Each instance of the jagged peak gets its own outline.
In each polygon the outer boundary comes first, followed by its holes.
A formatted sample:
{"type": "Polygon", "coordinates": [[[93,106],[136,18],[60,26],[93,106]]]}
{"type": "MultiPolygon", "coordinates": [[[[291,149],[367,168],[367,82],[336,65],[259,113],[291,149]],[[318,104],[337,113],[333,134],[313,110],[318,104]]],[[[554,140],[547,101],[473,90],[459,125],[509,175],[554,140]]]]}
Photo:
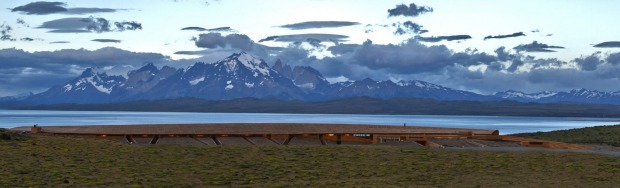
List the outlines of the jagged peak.
{"type": "Polygon", "coordinates": [[[252,71],[255,72],[265,75],[269,75],[269,66],[261,59],[245,52],[241,52],[239,53],[235,53],[228,57],[216,63],[216,64],[220,64],[226,66],[228,71],[234,71],[237,69],[239,62],[243,66],[252,71]]]}
{"type": "Polygon", "coordinates": [[[443,90],[450,89],[439,85],[430,83],[428,82],[417,80],[401,80],[396,83],[396,84],[400,86],[413,86],[421,88],[425,88],[440,89],[445,89],[443,90]]]}
{"type": "Polygon", "coordinates": [[[80,77],[90,77],[95,75],[95,73],[93,69],[91,68],[87,68],[87,69],[83,71],[80,77]]]}
{"type": "Polygon", "coordinates": [[[80,78],[84,78],[97,76],[102,77],[106,77],[108,76],[106,72],[99,72],[93,68],[86,68],[88,69],[84,70],[80,76],[80,78]]]}
{"type": "Polygon", "coordinates": [[[153,63],[149,63],[145,65],[136,71],[136,72],[149,71],[153,73],[158,72],[159,70],[153,63]]]}
{"type": "Polygon", "coordinates": [[[273,70],[282,74],[287,74],[291,72],[291,68],[290,65],[284,63],[279,59],[277,59],[274,65],[271,67],[273,70]]]}
{"type": "Polygon", "coordinates": [[[277,59],[274,64],[275,65],[271,67],[274,68],[278,67],[276,68],[282,68],[283,66],[283,64],[281,60],[279,59],[277,59]]]}

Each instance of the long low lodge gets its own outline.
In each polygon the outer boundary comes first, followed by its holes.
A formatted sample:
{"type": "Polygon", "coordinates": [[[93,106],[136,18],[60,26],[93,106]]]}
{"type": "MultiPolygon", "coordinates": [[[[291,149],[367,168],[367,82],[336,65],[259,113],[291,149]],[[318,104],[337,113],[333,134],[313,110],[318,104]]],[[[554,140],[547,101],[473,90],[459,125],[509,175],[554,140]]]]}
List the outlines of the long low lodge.
{"type": "Polygon", "coordinates": [[[172,124],[116,125],[66,126],[15,127],[11,130],[18,131],[29,131],[33,133],[40,133],[56,135],[68,135],[98,137],[133,144],[187,144],[210,145],[337,145],[345,144],[350,145],[378,144],[407,146],[434,147],[438,148],[449,147],[536,147],[571,149],[588,149],[585,146],[510,136],[501,136],[497,130],[427,127],[415,126],[358,125],[350,124],[309,124],[287,123],[239,123],[227,124],[172,124]]]}

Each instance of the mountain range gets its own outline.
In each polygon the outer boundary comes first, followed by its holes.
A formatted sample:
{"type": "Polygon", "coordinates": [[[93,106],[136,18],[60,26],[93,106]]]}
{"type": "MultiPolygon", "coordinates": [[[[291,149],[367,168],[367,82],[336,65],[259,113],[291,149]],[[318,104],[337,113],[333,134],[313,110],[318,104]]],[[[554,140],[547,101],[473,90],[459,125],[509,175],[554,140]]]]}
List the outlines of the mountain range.
{"type": "Polygon", "coordinates": [[[179,69],[167,66],[158,68],[152,64],[148,64],[136,70],[129,71],[126,76],[110,75],[104,72],[98,72],[90,68],[85,70],[80,76],[65,83],[54,86],[42,93],[0,98],[0,104],[17,103],[23,106],[67,103],[82,104],[116,103],[143,100],[155,100],[185,98],[187,97],[208,100],[227,100],[243,98],[249,98],[277,100],[314,102],[360,97],[367,97],[381,99],[416,98],[443,101],[496,101],[509,100],[530,103],[572,103],[595,104],[620,104],[620,92],[606,92],[578,89],[565,92],[554,92],[548,91],[537,93],[527,93],[511,90],[488,95],[483,95],[471,92],[453,89],[418,80],[386,81],[377,81],[370,79],[335,83],[331,83],[318,71],[308,66],[298,66],[292,67],[278,60],[271,68],[264,60],[241,51],[214,63],[206,63],[198,62],[184,69],[179,69]]]}

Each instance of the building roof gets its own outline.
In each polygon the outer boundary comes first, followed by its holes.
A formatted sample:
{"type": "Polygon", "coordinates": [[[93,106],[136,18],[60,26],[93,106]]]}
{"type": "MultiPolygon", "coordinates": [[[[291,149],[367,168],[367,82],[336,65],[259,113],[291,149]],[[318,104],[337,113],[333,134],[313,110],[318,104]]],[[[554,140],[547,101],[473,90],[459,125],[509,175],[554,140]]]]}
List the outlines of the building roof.
{"type": "MultiPolygon", "coordinates": [[[[310,124],[288,123],[235,123],[233,124],[155,124],[133,125],[102,125],[80,126],[41,126],[46,133],[69,134],[98,134],[117,135],[166,134],[227,134],[234,135],[257,134],[358,134],[457,134],[465,132],[470,132],[477,135],[498,135],[498,130],[471,129],[410,126],[405,127],[401,126],[367,125],[341,124],[310,124]]],[[[29,130],[31,127],[18,127],[14,130],[29,130]]]]}

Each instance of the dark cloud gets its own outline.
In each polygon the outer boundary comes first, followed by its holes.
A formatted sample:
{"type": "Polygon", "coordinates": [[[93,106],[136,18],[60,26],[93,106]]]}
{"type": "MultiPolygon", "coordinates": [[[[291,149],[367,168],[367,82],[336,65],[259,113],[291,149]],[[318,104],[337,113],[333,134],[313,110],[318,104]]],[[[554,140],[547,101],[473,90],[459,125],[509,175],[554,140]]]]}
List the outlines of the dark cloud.
{"type": "Polygon", "coordinates": [[[395,8],[387,10],[389,14],[388,17],[399,16],[417,17],[418,16],[426,13],[433,12],[433,10],[431,7],[423,6],[418,6],[414,3],[412,3],[408,6],[404,4],[397,5],[395,8]]]}
{"type": "Polygon", "coordinates": [[[122,40],[110,39],[94,39],[90,41],[105,43],[120,43],[121,41],[122,40]]]}
{"type": "Polygon", "coordinates": [[[331,52],[334,55],[341,55],[355,51],[360,45],[358,44],[338,44],[340,45],[329,46],[327,50],[331,52]]]}
{"type": "Polygon", "coordinates": [[[26,23],[24,19],[20,18],[19,17],[16,21],[17,24],[22,25],[26,27],[30,27],[29,24],[26,23]]]}
{"type": "Polygon", "coordinates": [[[255,43],[251,40],[248,36],[240,34],[232,34],[224,36],[219,33],[210,33],[206,34],[200,34],[198,38],[194,40],[197,47],[208,48],[212,49],[215,48],[227,48],[227,47],[240,49],[245,51],[249,51],[253,48],[255,43]]]}
{"type": "Polygon", "coordinates": [[[423,29],[423,26],[416,23],[410,21],[406,21],[401,24],[400,22],[394,23],[393,22],[392,26],[396,27],[396,31],[394,33],[395,35],[414,34],[420,34],[428,32],[428,30],[423,29]]]}
{"type": "Polygon", "coordinates": [[[1,24],[3,25],[0,25],[0,41],[15,41],[17,40],[10,35],[13,29],[11,26],[5,24],[1,24]]]}
{"type": "Polygon", "coordinates": [[[428,47],[414,40],[410,40],[405,43],[400,45],[386,45],[374,44],[370,41],[365,42],[364,44],[360,46],[351,54],[351,58],[347,59],[347,63],[359,65],[375,70],[380,69],[387,69],[388,71],[401,74],[425,72],[438,70],[443,67],[453,64],[451,60],[452,53],[446,46],[432,46],[428,47]]]}
{"type": "Polygon", "coordinates": [[[69,8],[65,14],[72,14],[81,15],[95,13],[110,13],[118,11],[118,9],[102,8],[69,8]]]}
{"type": "Polygon", "coordinates": [[[206,31],[215,32],[235,32],[235,30],[230,27],[218,27],[216,28],[206,29],[206,31]]]}
{"type": "Polygon", "coordinates": [[[210,53],[212,51],[206,50],[202,50],[198,51],[178,51],[173,54],[180,55],[206,55],[210,53]]]}
{"type": "Polygon", "coordinates": [[[55,30],[51,30],[47,32],[49,33],[90,33],[92,32],[88,30],[76,29],[57,29],[55,30]]]}
{"type": "Polygon", "coordinates": [[[316,28],[333,28],[351,26],[357,25],[361,24],[359,22],[341,21],[306,21],[308,22],[303,22],[279,26],[277,27],[285,28],[293,30],[313,29],[316,28]]]}
{"type": "Polygon", "coordinates": [[[589,71],[593,71],[597,69],[598,67],[599,66],[605,63],[599,56],[600,56],[600,52],[597,52],[593,54],[588,56],[583,56],[574,60],[581,69],[582,70],[589,71]]]}
{"type": "Polygon", "coordinates": [[[187,27],[180,29],[183,30],[187,30],[202,31],[206,31],[207,29],[200,27],[187,27]]]}
{"type": "Polygon", "coordinates": [[[40,1],[38,2],[34,2],[24,5],[16,7],[11,9],[12,12],[19,12],[30,15],[44,15],[57,13],[70,14],[82,14],[99,13],[103,13],[116,12],[118,9],[100,8],[65,8],[67,3],[59,2],[48,2],[40,1]]]}
{"type": "Polygon", "coordinates": [[[323,42],[317,39],[312,38],[308,38],[305,42],[310,45],[316,48],[323,47],[323,45],[321,45],[321,42],[323,42]]]}
{"type": "Polygon", "coordinates": [[[231,52],[235,53],[240,51],[244,51],[258,56],[268,58],[270,53],[275,53],[283,48],[269,47],[255,42],[245,35],[241,34],[229,34],[224,36],[220,33],[215,33],[211,32],[213,33],[201,34],[196,38],[192,39],[197,47],[205,48],[208,50],[198,51],[180,51],[176,54],[195,55],[201,54],[208,55],[212,53],[217,53],[220,55],[225,52],[231,52]]]}
{"type": "Polygon", "coordinates": [[[620,52],[616,53],[615,53],[608,55],[606,59],[605,60],[609,63],[615,66],[616,65],[620,64],[620,52]]]}
{"type": "Polygon", "coordinates": [[[31,91],[34,92],[40,92],[49,88],[54,85],[63,83],[80,75],[82,71],[89,67],[105,67],[116,66],[120,67],[127,66],[129,69],[138,67],[147,62],[151,62],[161,66],[162,64],[171,62],[168,57],[155,53],[142,53],[132,52],[116,48],[109,47],[92,51],[83,49],[67,49],[55,51],[28,52],[16,49],[0,49],[0,81],[0,95],[12,95],[31,91]]]}
{"type": "Polygon", "coordinates": [[[276,40],[279,36],[271,36],[267,37],[263,39],[259,40],[259,42],[270,41],[276,40]]]}
{"type": "Polygon", "coordinates": [[[123,22],[116,22],[114,23],[118,31],[133,30],[141,30],[142,28],[142,24],[134,21],[125,21],[123,22]]]}
{"type": "Polygon", "coordinates": [[[35,39],[28,37],[24,37],[26,38],[22,38],[19,40],[29,42],[36,40],[35,39]]]}
{"type": "Polygon", "coordinates": [[[620,83],[620,77],[617,73],[620,69],[620,53],[606,54],[597,53],[579,58],[570,62],[562,61],[554,58],[546,59],[538,58],[520,53],[512,52],[505,47],[500,47],[493,53],[486,53],[473,49],[469,49],[460,52],[449,49],[443,45],[435,46],[422,45],[418,40],[412,39],[404,43],[395,45],[373,44],[371,40],[361,44],[337,44],[326,49],[334,55],[322,59],[318,59],[310,54],[307,49],[295,47],[286,47],[275,56],[288,64],[298,66],[310,66],[318,70],[327,78],[340,78],[357,80],[368,78],[383,80],[418,79],[454,88],[488,94],[499,91],[511,89],[522,90],[528,92],[535,92],[547,90],[568,90],[581,87],[611,91],[619,90],[615,87],[620,83]]]}
{"type": "Polygon", "coordinates": [[[456,40],[464,40],[471,39],[472,37],[468,35],[451,35],[449,36],[436,36],[428,37],[416,36],[415,39],[419,41],[426,42],[439,42],[443,40],[451,41],[456,40]]]}
{"type": "Polygon", "coordinates": [[[112,25],[112,22],[104,18],[95,17],[81,18],[73,17],[71,18],[63,18],[45,22],[37,28],[48,29],[52,29],[48,32],[53,33],[82,33],[95,32],[100,33],[107,32],[131,30],[143,29],[140,23],[132,21],[116,22],[112,25]]]}
{"type": "Polygon", "coordinates": [[[63,18],[45,22],[37,28],[52,29],[50,32],[56,33],[71,32],[69,33],[82,32],[90,32],[95,29],[100,28],[94,32],[103,32],[110,31],[110,26],[108,21],[104,19],[98,19],[93,17],[89,18],[79,18],[76,17],[72,18],[63,18]]]}
{"type": "Polygon", "coordinates": [[[68,41],[52,41],[54,42],[50,42],[50,44],[60,44],[71,43],[68,41]]]}
{"type": "Polygon", "coordinates": [[[603,48],[620,48],[620,41],[607,41],[609,42],[604,42],[594,45],[594,47],[603,48]]]}
{"type": "Polygon", "coordinates": [[[522,44],[512,48],[519,52],[557,52],[555,51],[550,49],[564,49],[564,47],[558,46],[549,45],[542,43],[536,42],[538,41],[533,41],[532,43],[528,44],[522,44]]]}
{"type": "Polygon", "coordinates": [[[266,38],[259,40],[259,42],[269,41],[286,42],[303,42],[308,40],[309,39],[315,39],[320,41],[341,42],[346,41],[349,37],[344,35],[328,34],[295,34],[291,35],[288,35],[270,36],[266,38]]]}
{"type": "Polygon", "coordinates": [[[186,27],[181,29],[182,30],[188,30],[201,31],[218,32],[235,32],[235,30],[230,27],[220,27],[208,29],[201,27],[186,27]]]}
{"type": "Polygon", "coordinates": [[[512,34],[506,35],[497,35],[493,36],[491,35],[484,37],[484,40],[491,39],[498,39],[509,38],[513,37],[526,36],[526,35],[522,33],[524,32],[517,32],[512,34]]]}
{"type": "Polygon", "coordinates": [[[61,2],[46,2],[40,1],[38,2],[34,2],[11,9],[12,12],[20,12],[31,15],[33,14],[38,15],[52,14],[54,13],[65,12],[68,10],[65,8],[66,4],[61,2]]]}

